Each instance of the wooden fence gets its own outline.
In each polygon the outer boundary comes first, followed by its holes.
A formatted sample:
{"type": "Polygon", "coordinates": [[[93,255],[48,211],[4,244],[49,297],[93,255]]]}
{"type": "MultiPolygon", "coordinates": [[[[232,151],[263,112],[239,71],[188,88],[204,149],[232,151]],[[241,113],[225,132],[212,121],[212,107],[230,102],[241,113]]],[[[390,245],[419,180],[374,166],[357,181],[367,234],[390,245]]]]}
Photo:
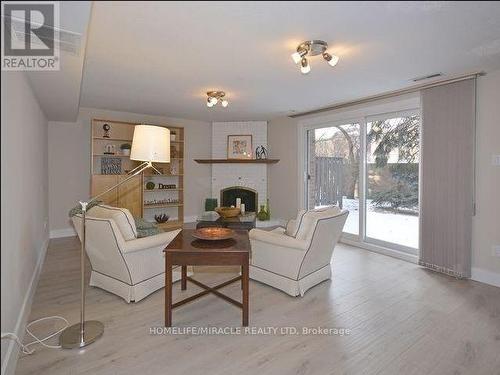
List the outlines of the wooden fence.
{"type": "Polygon", "coordinates": [[[315,157],[315,179],[314,183],[315,187],[315,206],[332,205],[337,205],[342,209],[343,181],[343,169],[344,165],[342,157],[315,157]]]}

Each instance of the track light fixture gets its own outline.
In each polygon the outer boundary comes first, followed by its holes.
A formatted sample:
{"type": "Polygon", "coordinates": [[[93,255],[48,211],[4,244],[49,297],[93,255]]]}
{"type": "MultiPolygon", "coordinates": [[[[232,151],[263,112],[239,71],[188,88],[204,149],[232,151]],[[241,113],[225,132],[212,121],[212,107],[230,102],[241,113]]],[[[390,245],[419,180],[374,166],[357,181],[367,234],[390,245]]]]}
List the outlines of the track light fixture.
{"type": "Polygon", "coordinates": [[[311,68],[307,59],[307,57],[319,55],[321,54],[326,62],[332,67],[336,65],[339,61],[339,57],[331,54],[327,52],[328,44],[321,40],[303,41],[297,48],[296,52],[294,52],[291,56],[295,64],[300,64],[301,73],[306,74],[310,72],[311,68]]]}
{"type": "Polygon", "coordinates": [[[221,91],[210,91],[208,92],[207,93],[207,107],[212,107],[219,103],[225,108],[228,106],[228,102],[225,98],[225,92],[221,91]]]}

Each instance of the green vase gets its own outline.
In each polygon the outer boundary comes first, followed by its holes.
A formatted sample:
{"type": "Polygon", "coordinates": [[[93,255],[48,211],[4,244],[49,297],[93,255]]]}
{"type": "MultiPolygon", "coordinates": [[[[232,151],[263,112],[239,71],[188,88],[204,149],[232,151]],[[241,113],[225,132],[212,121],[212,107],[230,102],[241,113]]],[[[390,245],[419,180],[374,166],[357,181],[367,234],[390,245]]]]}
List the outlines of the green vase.
{"type": "Polygon", "coordinates": [[[267,220],[267,213],[265,209],[265,205],[260,205],[260,209],[258,213],[257,214],[257,219],[261,221],[263,221],[267,220]]]}
{"type": "Polygon", "coordinates": [[[269,203],[269,199],[267,199],[266,204],[266,220],[270,220],[271,219],[271,215],[269,203]]]}

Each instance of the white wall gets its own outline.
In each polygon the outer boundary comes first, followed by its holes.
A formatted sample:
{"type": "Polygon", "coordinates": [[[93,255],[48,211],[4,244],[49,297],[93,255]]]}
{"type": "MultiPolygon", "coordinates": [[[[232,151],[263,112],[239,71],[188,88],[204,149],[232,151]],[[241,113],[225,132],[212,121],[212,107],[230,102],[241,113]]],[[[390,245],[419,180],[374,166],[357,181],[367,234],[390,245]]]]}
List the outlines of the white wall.
{"type": "Polygon", "coordinates": [[[296,217],[298,208],[298,187],[299,175],[298,177],[297,132],[298,120],[287,117],[270,120],[268,127],[269,157],[275,159],[281,159],[277,164],[271,164],[268,168],[268,180],[270,205],[273,216],[277,218],[287,220],[296,217]]]}
{"type": "MultiPolygon", "coordinates": [[[[48,242],[48,210],[47,121],[23,72],[1,72],[1,78],[1,215],[1,332],[15,332],[22,338],[26,320],[30,311],[31,301],[38,279],[48,242]]],[[[2,374],[13,373],[19,347],[12,342],[1,341],[2,374]]]]}
{"type": "Polygon", "coordinates": [[[493,255],[492,246],[500,246],[500,166],[493,166],[492,159],[493,155],[500,155],[500,69],[478,78],[477,91],[476,154],[476,214],[473,220],[473,230],[472,279],[487,282],[500,286],[500,258],[493,255]]]}
{"type": "Polygon", "coordinates": [[[211,124],[207,122],[131,113],[87,108],[82,108],[79,113],[78,119],[76,123],[56,122],[49,122],[49,209],[51,237],[70,235],[74,232],[68,217],[68,211],[77,204],[78,200],[87,199],[90,193],[90,134],[92,118],[134,122],[143,122],[151,124],[177,126],[184,127],[185,131],[184,190],[185,201],[184,212],[186,220],[192,220],[203,211],[205,197],[210,197],[211,191],[211,172],[209,166],[195,163],[193,159],[198,158],[210,158],[211,152],[211,124]]]}
{"type": "MultiPolygon", "coordinates": [[[[212,197],[217,198],[220,205],[220,193],[221,189],[233,186],[241,186],[250,188],[256,190],[258,194],[258,205],[262,205],[266,204],[268,190],[267,177],[267,164],[212,164],[212,197]]],[[[267,148],[267,121],[248,121],[246,122],[214,122],[212,125],[212,158],[217,159],[223,159],[227,158],[227,139],[228,135],[252,135],[252,152],[261,145],[267,148]]],[[[260,209],[257,205],[256,210],[260,209]]]]}

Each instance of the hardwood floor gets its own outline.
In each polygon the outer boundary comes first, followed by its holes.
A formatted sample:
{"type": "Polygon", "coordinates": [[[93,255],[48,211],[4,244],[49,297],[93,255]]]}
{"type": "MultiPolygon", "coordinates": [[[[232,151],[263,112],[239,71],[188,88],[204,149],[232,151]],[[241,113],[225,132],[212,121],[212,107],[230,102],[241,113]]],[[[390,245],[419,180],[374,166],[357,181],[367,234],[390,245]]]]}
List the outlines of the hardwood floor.
{"type": "MultiPolygon", "coordinates": [[[[317,327],[350,329],[351,334],[343,336],[309,335],[151,335],[149,327],[163,327],[163,290],[158,291],[137,304],[127,304],[120,298],[97,288],[89,288],[87,295],[87,318],[101,320],[105,326],[104,337],[84,350],[54,350],[37,347],[36,354],[19,358],[16,374],[141,374],[218,374],[356,374],[455,375],[462,374],[487,375],[500,374],[500,289],[471,281],[462,281],[428,271],[413,264],[345,245],[339,244],[334,252],[333,279],[308,291],[303,298],[293,298],[279,291],[254,281],[250,281],[250,327],[317,327]]],[[[79,242],[75,237],[51,241],[32,309],[30,320],[50,315],[63,315],[73,324],[79,320],[79,242]]],[[[240,310],[210,295],[173,311],[174,326],[226,326],[239,327],[241,318],[240,310]]],[[[196,269],[195,277],[204,283],[215,284],[230,277],[227,272],[217,273],[196,269]]],[[[180,292],[180,283],[174,285],[174,301],[201,290],[190,283],[186,292],[180,292]]],[[[223,291],[232,297],[241,298],[240,286],[234,284],[223,291]]],[[[53,329],[55,325],[47,324],[34,331],[41,335],[53,329]]]]}

